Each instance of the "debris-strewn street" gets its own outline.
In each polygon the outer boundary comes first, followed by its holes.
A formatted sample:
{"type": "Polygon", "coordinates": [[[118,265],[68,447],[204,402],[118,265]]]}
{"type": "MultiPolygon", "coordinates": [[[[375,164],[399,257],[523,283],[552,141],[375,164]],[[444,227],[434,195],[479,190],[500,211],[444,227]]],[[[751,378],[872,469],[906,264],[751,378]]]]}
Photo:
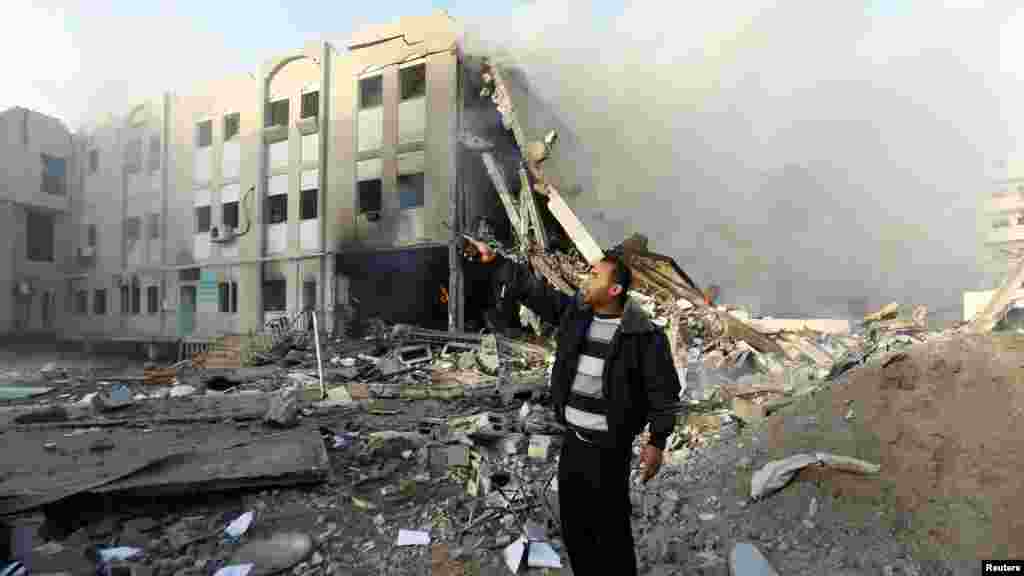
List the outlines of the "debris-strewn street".
{"type": "MultiPolygon", "coordinates": [[[[0,463],[1,508],[19,536],[9,540],[30,548],[35,572],[93,573],[97,566],[131,565],[138,574],[204,574],[251,564],[251,575],[288,567],[296,574],[504,574],[530,538],[522,570],[555,570],[567,563],[558,533],[556,468],[561,436],[547,402],[546,372],[553,355],[542,343],[476,334],[451,334],[378,323],[364,340],[324,340],[324,398],[318,374],[315,346],[308,333],[285,333],[254,361],[265,364],[229,370],[202,368],[203,354],[173,367],[173,381],[147,379],[144,369],[116,374],[59,361],[5,377],[49,392],[9,402],[3,413],[3,443],[20,446],[18,460],[0,463]]],[[[643,574],[726,574],[729,563],[768,562],[781,574],[941,574],[952,566],[941,561],[985,549],[989,555],[1020,553],[1012,513],[1019,495],[1011,425],[1021,347],[1014,336],[967,336],[955,330],[928,333],[919,322],[901,322],[896,305],[847,334],[765,328],[770,322],[750,322],[785,354],[761,353],[741,340],[713,336],[699,313],[680,313],[691,333],[707,334],[685,356],[685,407],[669,443],[665,467],[652,482],[633,487],[634,530],[643,574]],[[963,414],[983,414],[991,425],[959,426],[963,414]],[[962,494],[977,507],[963,509],[962,494]]]]}
{"type": "MultiPolygon", "coordinates": [[[[626,515],[630,513],[640,575],[974,575],[978,558],[1024,557],[1024,454],[1018,421],[1024,411],[1024,346],[1020,326],[1024,261],[1014,264],[997,290],[964,294],[965,321],[944,324],[921,302],[892,302],[866,315],[867,297],[840,318],[773,318],[723,301],[718,284],[703,285],[644,233],[621,234],[603,248],[571,208],[588,201],[552,160],[560,152],[556,118],[523,106],[524,73],[469,52],[446,12],[359,31],[342,50],[314,41],[204,95],[164,95],[79,135],[27,109],[0,118],[26,151],[32,135],[49,134],[23,173],[41,173],[42,208],[21,214],[31,194],[0,205],[33,239],[28,258],[2,277],[10,328],[0,364],[0,575],[163,576],[572,574],[560,517],[560,477],[585,517],[566,527],[577,567],[588,543],[613,551],[582,562],[630,561],[626,515]],[[623,482],[591,482],[624,469],[631,448],[628,509],[623,482]],[[83,230],[54,240],[54,212],[83,230]],[[107,210],[125,221],[103,223],[107,210]]],[[[582,144],[566,125],[566,145],[582,144]]]]}

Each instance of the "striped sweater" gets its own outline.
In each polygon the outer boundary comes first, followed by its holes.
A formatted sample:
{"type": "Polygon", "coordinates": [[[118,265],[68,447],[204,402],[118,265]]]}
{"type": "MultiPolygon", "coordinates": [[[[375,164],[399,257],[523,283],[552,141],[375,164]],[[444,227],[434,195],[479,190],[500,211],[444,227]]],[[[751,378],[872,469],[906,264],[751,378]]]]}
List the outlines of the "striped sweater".
{"type": "MultiPolygon", "coordinates": [[[[604,363],[610,351],[612,340],[620,325],[621,317],[612,317],[595,315],[589,329],[580,355],[576,373],[571,390],[574,395],[595,400],[603,400],[603,390],[602,379],[604,363]]],[[[605,415],[566,405],[565,410],[565,421],[575,428],[590,432],[608,432],[608,423],[605,415]]]]}

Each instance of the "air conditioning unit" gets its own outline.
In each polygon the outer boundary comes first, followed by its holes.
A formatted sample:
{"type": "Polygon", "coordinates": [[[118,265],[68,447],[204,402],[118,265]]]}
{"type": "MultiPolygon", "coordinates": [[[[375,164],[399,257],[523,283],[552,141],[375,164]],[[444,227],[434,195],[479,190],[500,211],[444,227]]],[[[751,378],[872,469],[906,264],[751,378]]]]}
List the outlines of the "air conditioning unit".
{"type": "Polygon", "coordinates": [[[79,256],[85,258],[92,258],[95,254],[95,247],[91,246],[84,246],[79,248],[79,256]]]}
{"type": "Polygon", "coordinates": [[[211,243],[220,244],[232,242],[236,236],[236,232],[234,228],[230,226],[215,226],[210,229],[210,239],[211,243]]]}

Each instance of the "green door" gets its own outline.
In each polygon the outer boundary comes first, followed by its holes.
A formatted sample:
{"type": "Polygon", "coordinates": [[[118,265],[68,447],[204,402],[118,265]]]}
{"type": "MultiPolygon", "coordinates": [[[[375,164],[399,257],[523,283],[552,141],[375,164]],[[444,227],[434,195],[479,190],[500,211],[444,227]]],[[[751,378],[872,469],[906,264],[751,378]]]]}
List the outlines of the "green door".
{"type": "Polygon", "coordinates": [[[181,286],[180,291],[180,301],[177,310],[177,333],[178,337],[183,337],[191,335],[194,331],[194,327],[196,307],[196,286],[181,286]]]}

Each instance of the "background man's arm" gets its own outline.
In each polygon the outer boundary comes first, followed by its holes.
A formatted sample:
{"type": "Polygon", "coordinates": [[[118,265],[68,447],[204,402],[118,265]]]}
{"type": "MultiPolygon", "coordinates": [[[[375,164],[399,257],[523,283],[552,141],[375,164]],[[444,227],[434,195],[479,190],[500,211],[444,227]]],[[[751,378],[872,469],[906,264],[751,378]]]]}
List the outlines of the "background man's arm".
{"type": "Polygon", "coordinates": [[[549,324],[558,325],[560,319],[567,308],[573,304],[574,298],[564,294],[549,285],[542,279],[535,276],[527,264],[518,264],[497,254],[485,244],[477,241],[471,241],[479,253],[481,262],[501,267],[506,266],[511,267],[511,274],[512,278],[510,283],[511,293],[507,295],[522,303],[549,324]]]}

